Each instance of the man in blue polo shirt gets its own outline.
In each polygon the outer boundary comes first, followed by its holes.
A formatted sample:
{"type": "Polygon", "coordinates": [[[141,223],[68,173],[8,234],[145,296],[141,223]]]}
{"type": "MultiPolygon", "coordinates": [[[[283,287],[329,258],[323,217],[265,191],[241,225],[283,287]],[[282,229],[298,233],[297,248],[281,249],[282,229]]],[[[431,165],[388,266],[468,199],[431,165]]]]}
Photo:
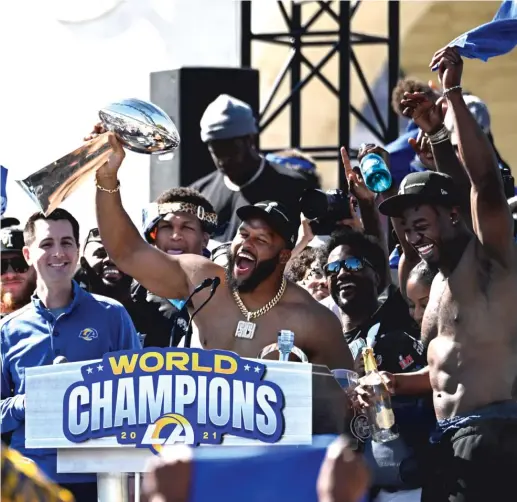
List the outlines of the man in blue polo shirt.
{"type": "Polygon", "coordinates": [[[41,213],[32,214],[24,229],[25,246],[22,251],[28,264],[35,268],[37,280],[36,290],[29,304],[0,321],[1,391],[1,406],[2,432],[13,432],[11,447],[36,462],[43,472],[56,482],[70,490],[74,495],[77,502],[97,502],[95,474],[56,474],[56,451],[52,449],[25,449],[25,368],[52,364],[56,357],[62,356],[71,362],[99,359],[107,352],[140,348],[139,338],[128,314],[121,304],[109,298],[90,294],[80,288],[72,278],[75,272],[79,255],[79,226],[77,220],[65,210],[59,208],[46,217],[41,213]]]}

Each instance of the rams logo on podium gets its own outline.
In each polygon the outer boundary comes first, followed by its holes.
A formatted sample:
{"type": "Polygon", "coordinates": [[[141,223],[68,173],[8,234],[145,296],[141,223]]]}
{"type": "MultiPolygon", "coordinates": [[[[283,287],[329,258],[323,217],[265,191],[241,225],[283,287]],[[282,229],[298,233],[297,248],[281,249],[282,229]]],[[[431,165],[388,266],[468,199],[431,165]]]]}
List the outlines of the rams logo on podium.
{"type": "Polygon", "coordinates": [[[149,447],[156,453],[160,453],[163,446],[178,443],[183,443],[187,445],[193,445],[195,441],[194,431],[189,421],[184,416],[177,414],[171,413],[162,416],[154,423],[148,426],[144,436],[141,441],[140,446],[149,447]]]}
{"type": "Polygon", "coordinates": [[[86,328],[80,331],[79,338],[80,338],[86,341],[91,341],[94,339],[98,338],[98,334],[96,330],[92,328],[86,328]]]}
{"type": "MultiPolygon", "coordinates": [[[[164,349],[150,348],[140,351],[124,351],[105,354],[101,362],[83,365],[81,371],[83,379],[71,385],[65,392],[63,407],[63,433],[68,440],[76,443],[95,438],[114,436],[119,443],[149,449],[157,455],[165,445],[180,443],[195,446],[202,444],[220,444],[226,434],[273,444],[282,437],[284,430],[284,396],[278,385],[264,379],[267,367],[259,361],[242,359],[230,351],[169,348],[164,349]]],[[[80,337],[88,341],[98,336],[95,330],[82,330],[80,337]]]]}

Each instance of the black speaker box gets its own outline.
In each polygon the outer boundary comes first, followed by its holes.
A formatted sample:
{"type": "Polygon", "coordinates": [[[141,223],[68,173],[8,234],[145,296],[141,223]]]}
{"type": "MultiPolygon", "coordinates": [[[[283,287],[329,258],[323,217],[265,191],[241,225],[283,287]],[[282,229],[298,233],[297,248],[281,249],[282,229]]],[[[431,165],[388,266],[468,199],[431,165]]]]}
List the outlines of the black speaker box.
{"type": "Polygon", "coordinates": [[[164,71],[151,73],[151,87],[150,100],[165,111],[175,123],[180,135],[180,146],[172,158],[151,156],[150,189],[150,196],[153,201],[160,193],[169,188],[188,185],[213,171],[215,167],[206,145],[200,140],[200,120],[207,106],[221,94],[228,94],[249,104],[257,118],[259,109],[259,71],[246,68],[235,68],[185,67],[176,70],[164,71]]]}

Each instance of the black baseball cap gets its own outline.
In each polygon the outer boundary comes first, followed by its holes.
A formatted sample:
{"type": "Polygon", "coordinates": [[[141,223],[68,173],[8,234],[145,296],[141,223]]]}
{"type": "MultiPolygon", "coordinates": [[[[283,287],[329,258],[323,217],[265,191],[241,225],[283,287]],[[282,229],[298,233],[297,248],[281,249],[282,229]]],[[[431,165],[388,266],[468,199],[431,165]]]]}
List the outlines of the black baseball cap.
{"type": "Polygon", "coordinates": [[[379,211],[386,216],[396,217],[400,217],[405,210],[411,207],[426,204],[450,207],[459,205],[459,198],[457,188],[452,178],[445,174],[432,171],[424,171],[409,174],[402,181],[399,188],[398,194],[387,199],[379,205],[379,211]]]}
{"type": "Polygon", "coordinates": [[[92,228],[88,233],[83,245],[83,253],[86,248],[87,244],[94,242],[97,242],[102,244],[102,241],[99,230],[98,228],[92,228]]]}
{"type": "Polygon", "coordinates": [[[2,216],[0,220],[0,228],[12,227],[13,226],[18,226],[22,223],[17,218],[13,217],[4,217],[2,216]]]}
{"type": "Polygon", "coordinates": [[[290,249],[294,248],[300,222],[298,218],[291,215],[288,209],[281,203],[274,201],[263,201],[255,204],[241,207],[236,212],[240,219],[244,221],[253,218],[258,218],[263,220],[286,241],[287,245],[290,249]]]}
{"type": "Polygon", "coordinates": [[[13,226],[8,227],[2,227],[0,231],[0,252],[22,252],[24,245],[23,229],[13,226]]]}

